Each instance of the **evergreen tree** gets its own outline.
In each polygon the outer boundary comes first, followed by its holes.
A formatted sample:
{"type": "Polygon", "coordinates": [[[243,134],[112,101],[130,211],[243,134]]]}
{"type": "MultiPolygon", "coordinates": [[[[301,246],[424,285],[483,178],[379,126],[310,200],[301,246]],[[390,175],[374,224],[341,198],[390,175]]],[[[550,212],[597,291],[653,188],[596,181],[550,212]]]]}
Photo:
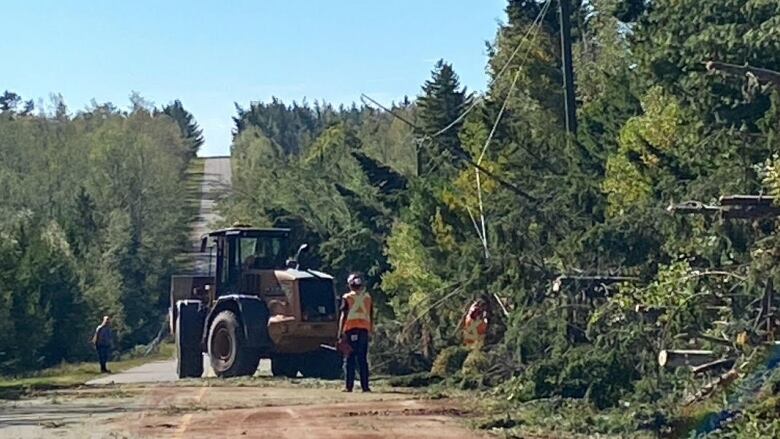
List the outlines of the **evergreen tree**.
{"type": "MultiPolygon", "coordinates": [[[[440,59],[434,67],[431,79],[427,80],[422,88],[422,94],[418,100],[417,119],[421,136],[431,136],[457,120],[464,108],[467,93],[461,87],[458,78],[451,65],[440,59]]],[[[417,176],[426,176],[438,169],[451,167],[453,160],[461,160],[464,152],[459,140],[458,133],[463,121],[458,121],[451,128],[427,142],[423,142],[418,146],[417,161],[417,176]]]]}
{"type": "Polygon", "coordinates": [[[79,256],[86,256],[90,251],[91,245],[95,242],[99,229],[96,216],[97,212],[97,207],[94,201],[86,189],[82,186],[74,199],[68,216],[71,220],[68,223],[68,240],[72,245],[74,253],[79,256]]]}
{"type": "Polygon", "coordinates": [[[162,112],[173,119],[177,124],[186,143],[191,157],[197,156],[197,153],[204,142],[201,128],[199,127],[192,114],[187,111],[179,100],[175,100],[173,103],[163,107],[162,112]]]}

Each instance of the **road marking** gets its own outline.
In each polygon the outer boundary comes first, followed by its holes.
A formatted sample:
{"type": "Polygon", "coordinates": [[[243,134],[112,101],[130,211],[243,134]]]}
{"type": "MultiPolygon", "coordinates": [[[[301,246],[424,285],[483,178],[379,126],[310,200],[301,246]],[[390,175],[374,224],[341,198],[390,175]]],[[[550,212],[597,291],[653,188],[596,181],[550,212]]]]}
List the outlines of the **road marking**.
{"type": "Polygon", "coordinates": [[[185,414],[182,418],[182,420],[180,424],[173,437],[178,439],[179,438],[183,437],[183,435],[186,431],[188,426],[191,421],[192,417],[192,414],[185,414]]]}
{"type": "MultiPolygon", "coordinates": [[[[178,427],[173,436],[173,438],[178,439],[182,438],[188,427],[191,422],[193,415],[190,413],[183,415],[182,419],[178,427]]],[[[207,386],[203,386],[199,391],[195,399],[195,403],[197,404],[201,402],[207,390],[207,386]]]]}

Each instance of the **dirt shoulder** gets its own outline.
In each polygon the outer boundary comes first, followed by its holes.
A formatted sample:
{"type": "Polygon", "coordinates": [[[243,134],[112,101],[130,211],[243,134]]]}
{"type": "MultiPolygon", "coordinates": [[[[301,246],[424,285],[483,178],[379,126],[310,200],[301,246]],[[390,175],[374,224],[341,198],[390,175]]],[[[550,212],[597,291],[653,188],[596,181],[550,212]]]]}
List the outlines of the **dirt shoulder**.
{"type": "Polygon", "coordinates": [[[337,383],[305,380],[281,380],[269,378],[254,378],[239,380],[209,380],[147,385],[106,386],[47,392],[34,398],[11,402],[0,402],[0,436],[25,438],[50,437],[203,438],[220,437],[333,438],[470,438],[483,436],[467,427],[470,414],[457,399],[427,399],[424,395],[397,389],[378,387],[375,393],[341,393],[337,383]]]}

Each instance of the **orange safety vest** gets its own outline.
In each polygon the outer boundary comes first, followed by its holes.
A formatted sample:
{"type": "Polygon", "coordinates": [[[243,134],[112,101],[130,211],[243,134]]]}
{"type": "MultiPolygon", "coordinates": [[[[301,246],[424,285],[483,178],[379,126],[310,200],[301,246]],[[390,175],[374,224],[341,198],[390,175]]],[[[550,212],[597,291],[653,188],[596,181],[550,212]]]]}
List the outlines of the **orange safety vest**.
{"type": "Polygon", "coordinates": [[[344,324],[344,332],[348,331],[352,329],[361,329],[372,330],[371,316],[372,304],[371,296],[367,293],[363,293],[349,292],[342,297],[346,301],[348,308],[347,315],[344,324]]]}
{"type": "Polygon", "coordinates": [[[472,346],[484,344],[487,332],[487,320],[483,318],[474,319],[469,315],[465,318],[463,339],[466,346],[472,346]]]}

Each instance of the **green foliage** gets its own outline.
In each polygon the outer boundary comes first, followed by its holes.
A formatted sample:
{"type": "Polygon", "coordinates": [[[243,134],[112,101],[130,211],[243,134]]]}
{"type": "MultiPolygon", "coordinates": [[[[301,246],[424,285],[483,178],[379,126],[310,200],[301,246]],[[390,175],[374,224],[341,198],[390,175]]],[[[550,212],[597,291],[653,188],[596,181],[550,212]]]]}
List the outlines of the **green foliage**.
{"type": "Polygon", "coordinates": [[[760,171],[763,186],[767,189],[767,193],[772,196],[776,197],[780,200],[780,156],[775,154],[770,158],[768,158],[761,168],[760,171]]]}
{"type": "Polygon", "coordinates": [[[112,314],[120,349],[150,340],[158,329],[161,316],[165,314],[169,278],[175,267],[171,263],[186,241],[186,217],[184,193],[184,169],[194,152],[175,122],[161,112],[146,107],[142,99],[134,97],[134,111],[122,113],[109,104],[100,105],[71,116],[61,99],[55,101],[55,114],[32,115],[11,105],[0,116],[0,206],[6,214],[0,221],[0,268],[1,329],[0,342],[0,366],[9,373],[44,367],[61,362],[92,357],[89,340],[102,315],[112,314]]]}
{"type": "Polygon", "coordinates": [[[247,129],[254,127],[260,129],[284,154],[301,153],[331,122],[336,120],[333,108],[328,105],[320,106],[316,104],[314,109],[305,104],[301,105],[294,103],[289,107],[274,97],[270,103],[252,103],[248,109],[244,109],[237,105],[238,114],[234,119],[237,134],[241,134],[247,129]]]}
{"type": "Polygon", "coordinates": [[[441,377],[448,377],[460,371],[464,362],[469,354],[469,350],[460,346],[449,346],[438,353],[433,363],[430,374],[441,377]]]}
{"type": "Polygon", "coordinates": [[[387,321],[381,321],[376,327],[371,343],[371,348],[369,353],[372,371],[382,374],[401,375],[417,374],[424,373],[425,376],[429,376],[432,365],[430,359],[424,357],[419,350],[419,346],[406,342],[400,334],[403,330],[397,322],[387,321]]]}
{"type": "Polygon", "coordinates": [[[515,398],[522,401],[559,396],[570,398],[583,398],[600,408],[615,406],[621,397],[631,390],[633,381],[637,378],[632,358],[617,351],[597,350],[586,347],[580,347],[534,362],[518,382],[509,382],[505,388],[515,398]]]}
{"type": "Polygon", "coordinates": [[[462,373],[466,376],[482,376],[486,374],[491,365],[488,356],[481,350],[477,349],[473,349],[469,351],[462,365],[462,373]]]}
{"type": "Polygon", "coordinates": [[[413,374],[403,375],[392,377],[388,380],[388,384],[395,387],[410,387],[414,388],[419,387],[426,387],[441,381],[441,378],[428,372],[419,372],[413,374]]]}

